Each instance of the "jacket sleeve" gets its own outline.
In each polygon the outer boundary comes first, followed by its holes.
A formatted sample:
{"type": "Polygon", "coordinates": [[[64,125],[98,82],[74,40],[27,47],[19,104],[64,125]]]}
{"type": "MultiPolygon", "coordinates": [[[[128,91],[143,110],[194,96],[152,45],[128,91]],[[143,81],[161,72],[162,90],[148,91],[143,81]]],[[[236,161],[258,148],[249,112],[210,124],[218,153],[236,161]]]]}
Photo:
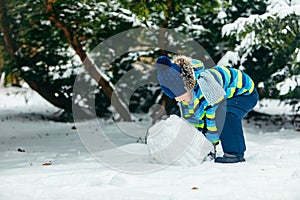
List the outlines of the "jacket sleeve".
{"type": "Polygon", "coordinates": [[[216,123],[216,111],[218,107],[218,105],[214,105],[216,106],[208,106],[206,110],[206,123],[207,129],[206,138],[213,143],[217,142],[219,139],[220,134],[217,128],[216,123]]]}
{"type": "Polygon", "coordinates": [[[191,107],[188,103],[182,102],[181,103],[181,107],[183,116],[182,117],[187,120],[187,121],[201,132],[203,133],[203,131],[205,128],[205,123],[203,119],[199,118],[195,112],[199,112],[200,111],[196,109],[195,111],[194,106],[191,107]]]}

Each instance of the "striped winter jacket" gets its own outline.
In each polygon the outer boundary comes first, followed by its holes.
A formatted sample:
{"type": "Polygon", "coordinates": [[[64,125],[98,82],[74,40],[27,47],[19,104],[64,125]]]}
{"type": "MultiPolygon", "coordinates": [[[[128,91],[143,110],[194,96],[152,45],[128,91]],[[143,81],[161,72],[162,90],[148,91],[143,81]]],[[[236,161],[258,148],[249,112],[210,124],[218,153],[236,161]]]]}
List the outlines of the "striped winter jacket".
{"type": "MultiPolygon", "coordinates": [[[[219,140],[219,133],[216,126],[216,111],[219,104],[214,105],[210,105],[206,100],[197,82],[193,90],[193,100],[189,103],[185,102],[181,102],[183,117],[190,123],[200,131],[205,134],[208,139],[212,142],[215,142],[219,140]]],[[[221,66],[216,66],[212,68],[206,69],[205,68],[205,72],[211,73],[224,89],[226,94],[224,98],[229,99],[235,96],[240,95],[248,95],[252,93],[254,89],[254,83],[250,77],[242,71],[232,68],[221,66]]],[[[204,72],[194,67],[194,72],[196,80],[200,79],[200,74],[204,72]]]]}

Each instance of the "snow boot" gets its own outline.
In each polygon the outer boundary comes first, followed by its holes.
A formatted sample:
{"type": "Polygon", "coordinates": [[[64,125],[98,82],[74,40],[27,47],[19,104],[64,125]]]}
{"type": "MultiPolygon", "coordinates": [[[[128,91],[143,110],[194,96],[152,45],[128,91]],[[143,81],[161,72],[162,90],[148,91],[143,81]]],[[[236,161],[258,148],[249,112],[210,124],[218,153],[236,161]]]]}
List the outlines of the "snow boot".
{"type": "Polygon", "coordinates": [[[237,157],[237,156],[225,153],[223,156],[224,157],[219,157],[215,158],[215,162],[218,163],[232,163],[245,162],[245,159],[242,157],[237,157]]]}

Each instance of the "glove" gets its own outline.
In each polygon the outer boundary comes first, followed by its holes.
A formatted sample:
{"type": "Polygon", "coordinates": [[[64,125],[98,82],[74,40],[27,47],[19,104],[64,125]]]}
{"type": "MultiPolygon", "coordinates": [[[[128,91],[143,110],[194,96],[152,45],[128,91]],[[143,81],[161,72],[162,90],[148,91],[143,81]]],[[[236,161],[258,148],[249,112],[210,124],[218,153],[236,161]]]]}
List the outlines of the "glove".
{"type": "Polygon", "coordinates": [[[215,133],[214,134],[210,133],[206,133],[205,135],[208,140],[215,146],[217,146],[218,145],[220,141],[219,136],[219,134],[215,133]]]}

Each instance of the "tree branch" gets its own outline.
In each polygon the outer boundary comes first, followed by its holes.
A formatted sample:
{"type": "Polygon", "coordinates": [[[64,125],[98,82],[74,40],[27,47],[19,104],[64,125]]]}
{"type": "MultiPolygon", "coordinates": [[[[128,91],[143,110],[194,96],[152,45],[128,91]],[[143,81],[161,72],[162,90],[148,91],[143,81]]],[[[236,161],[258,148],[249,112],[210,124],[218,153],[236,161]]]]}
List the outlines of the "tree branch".
{"type": "MultiPolygon", "coordinates": [[[[71,46],[72,46],[76,53],[80,58],[83,63],[86,70],[93,79],[96,80],[99,85],[109,99],[112,100],[112,98],[114,91],[109,81],[104,79],[101,75],[98,70],[98,68],[90,59],[87,55],[82,46],[73,32],[71,28],[69,28],[63,23],[57,19],[54,10],[53,6],[52,1],[48,0],[46,7],[46,11],[49,15],[49,20],[55,24],[55,26],[62,30],[68,41],[71,46]]],[[[125,105],[120,98],[114,98],[112,102],[112,104],[121,117],[124,121],[131,121],[131,116],[128,109],[127,109],[125,105]]],[[[114,95],[117,97],[117,94],[114,95]]]]}

